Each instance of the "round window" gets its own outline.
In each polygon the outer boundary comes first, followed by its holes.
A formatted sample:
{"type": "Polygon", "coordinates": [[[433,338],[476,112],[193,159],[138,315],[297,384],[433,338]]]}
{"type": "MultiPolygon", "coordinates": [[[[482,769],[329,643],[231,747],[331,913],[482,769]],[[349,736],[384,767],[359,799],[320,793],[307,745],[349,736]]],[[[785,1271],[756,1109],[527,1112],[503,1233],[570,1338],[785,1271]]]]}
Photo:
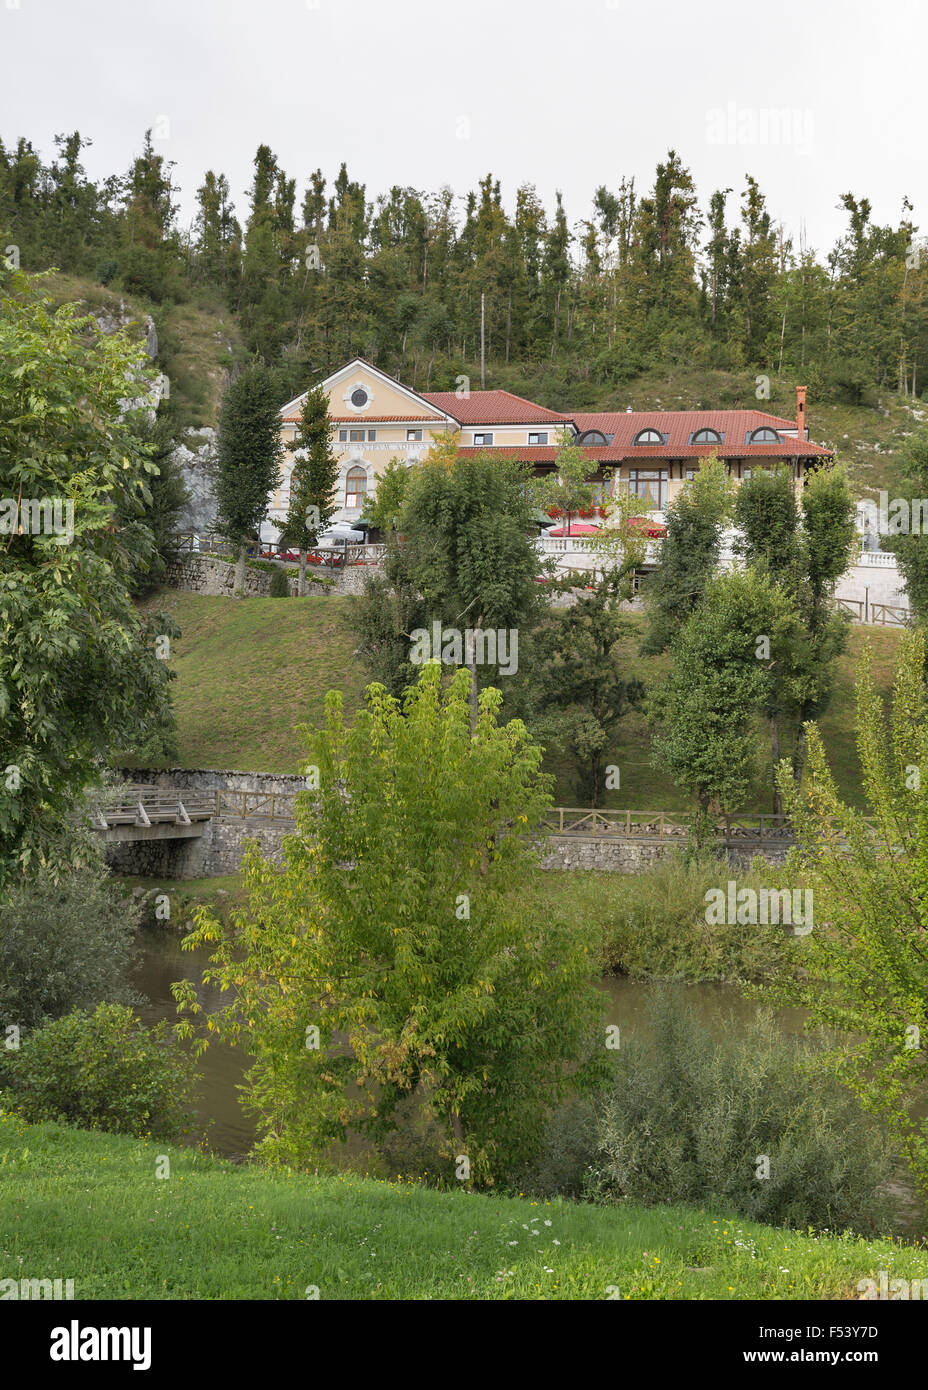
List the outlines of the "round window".
{"type": "Polygon", "coordinates": [[[357,408],[361,408],[367,404],[368,400],[368,394],[365,389],[359,387],[352,392],[350,396],[351,404],[357,408]]]}

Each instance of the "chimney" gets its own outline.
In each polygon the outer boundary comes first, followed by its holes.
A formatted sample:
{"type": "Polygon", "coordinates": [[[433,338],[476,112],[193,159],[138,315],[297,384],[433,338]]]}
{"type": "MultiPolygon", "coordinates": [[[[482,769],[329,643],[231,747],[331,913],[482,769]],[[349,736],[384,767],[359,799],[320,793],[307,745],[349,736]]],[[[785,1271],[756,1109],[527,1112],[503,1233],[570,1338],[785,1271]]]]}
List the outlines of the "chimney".
{"type": "Polygon", "coordinates": [[[806,429],[806,402],[807,386],[797,386],[796,390],[797,394],[796,411],[797,435],[799,444],[805,441],[806,437],[805,431],[806,429]]]}

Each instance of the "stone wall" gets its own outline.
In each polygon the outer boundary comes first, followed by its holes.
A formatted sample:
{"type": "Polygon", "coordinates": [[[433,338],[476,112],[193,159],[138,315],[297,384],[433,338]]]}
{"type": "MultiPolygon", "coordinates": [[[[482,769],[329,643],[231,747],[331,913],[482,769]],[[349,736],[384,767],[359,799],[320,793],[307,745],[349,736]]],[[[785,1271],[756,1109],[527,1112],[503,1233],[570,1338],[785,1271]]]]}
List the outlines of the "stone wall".
{"type": "MultiPolygon", "coordinates": [[[[257,840],[263,853],[277,863],[282,862],[284,837],[295,832],[293,823],[286,821],[267,823],[230,815],[211,819],[200,838],[120,843],[107,846],[107,863],[118,874],[185,879],[232,874],[239,870],[246,841],[257,840]]],[[[541,867],[550,870],[585,870],[626,873],[639,872],[673,849],[673,843],[651,844],[600,837],[549,836],[541,867]]],[[[180,768],[123,770],[121,776],[130,781],[177,789],[182,799],[184,790],[223,790],[254,793],[295,793],[305,788],[305,779],[299,775],[180,768]]],[[[731,858],[746,868],[757,854],[756,848],[735,846],[729,850],[731,858]]],[[[762,857],[775,864],[783,861],[790,845],[766,847],[762,857]]]]}
{"type": "MultiPolygon", "coordinates": [[[[233,597],[236,565],[202,553],[187,552],[168,566],[165,581],[169,586],[206,595],[233,597]]],[[[327,596],[333,594],[360,594],[363,589],[364,578],[379,571],[378,565],[351,565],[341,571],[327,571],[324,577],[335,581],[330,584],[314,583],[311,578],[313,567],[307,569],[307,596],[327,596]]],[[[245,597],[267,596],[270,591],[272,572],[245,564],[245,597]]],[[[298,567],[289,567],[289,587],[291,596],[296,596],[298,587],[298,567]]]]}

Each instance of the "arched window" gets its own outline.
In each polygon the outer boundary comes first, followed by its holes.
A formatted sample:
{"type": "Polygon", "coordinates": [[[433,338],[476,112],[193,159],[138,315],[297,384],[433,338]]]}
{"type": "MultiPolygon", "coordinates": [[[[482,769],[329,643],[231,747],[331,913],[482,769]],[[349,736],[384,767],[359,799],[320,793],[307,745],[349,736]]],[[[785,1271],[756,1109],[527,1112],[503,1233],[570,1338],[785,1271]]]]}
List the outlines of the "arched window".
{"type": "Polygon", "coordinates": [[[750,437],[751,444],[769,443],[778,444],[781,442],[780,437],[776,431],[769,427],[762,427],[753,431],[750,437]]]}
{"type": "Polygon", "coordinates": [[[365,469],[356,466],[349,469],[346,479],[345,507],[350,508],[362,507],[367,493],[367,473],[365,469]]]}
{"type": "Polygon", "coordinates": [[[596,429],[591,429],[584,432],[580,433],[575,441],[576,445],[583,445],[603,447],[607,445],[608,441],[606,436],[603,432],[596,429]]]}
{"type": "Polygon", "coordinates": [[[709,428],[701,429],[694,433],[692,440],[692,444],[722,444],[722,437],[718,432],[709,428]]]}
{"type": "Polygon", "coordinates": [[[657,430],[650,428],[646,428],[639,432],[634,441],[634,445],[663,445],[663,437],[657,430]]]}

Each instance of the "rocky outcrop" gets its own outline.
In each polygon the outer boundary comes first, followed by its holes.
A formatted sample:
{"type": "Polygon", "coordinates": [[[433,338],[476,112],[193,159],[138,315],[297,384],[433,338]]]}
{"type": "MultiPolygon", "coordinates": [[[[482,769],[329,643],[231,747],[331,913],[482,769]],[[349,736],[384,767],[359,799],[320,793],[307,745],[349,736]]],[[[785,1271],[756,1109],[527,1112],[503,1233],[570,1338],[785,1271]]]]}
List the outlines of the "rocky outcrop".
{"type": "Polygon", "coordinates": [[[187,429],[171,454],[174,461],[180,468],[189,493],[188,504],[179,519],[179,530],[206,534],[214,530],[217,508],[215,489],[216,467],[216,431],[209,426],[196,429],[187,429]]]}

